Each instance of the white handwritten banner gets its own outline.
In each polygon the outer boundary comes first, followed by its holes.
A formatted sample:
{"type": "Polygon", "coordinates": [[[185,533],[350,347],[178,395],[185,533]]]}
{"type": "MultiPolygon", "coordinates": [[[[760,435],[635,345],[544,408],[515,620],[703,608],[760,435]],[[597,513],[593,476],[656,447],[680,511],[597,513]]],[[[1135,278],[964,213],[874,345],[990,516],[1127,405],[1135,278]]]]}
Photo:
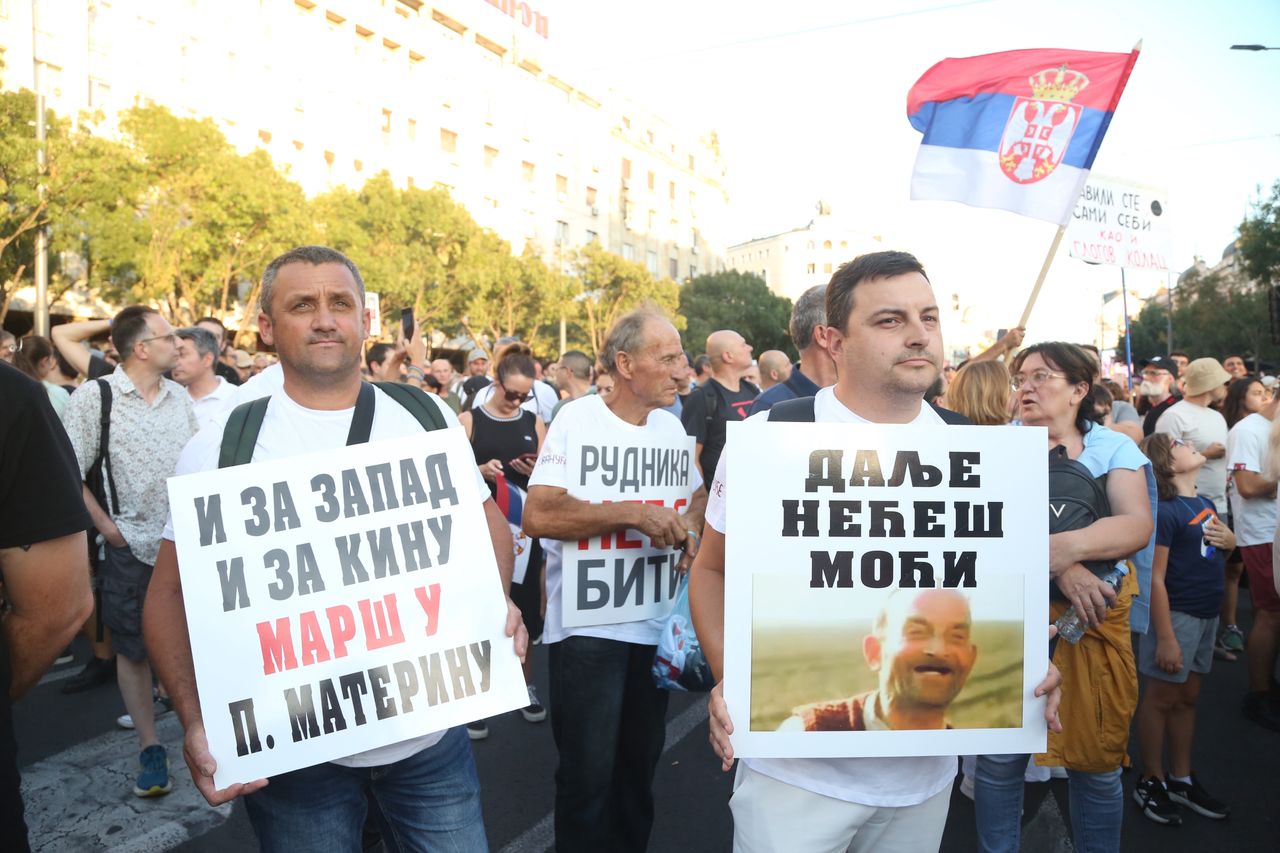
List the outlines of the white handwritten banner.
{"type": "Polygon", "coordinates": [[[724,691],[734,723],[733,749],[745,757],[848,757],[1038,752],[1046,747],[1043,701],[1032,694],[1047,670],[1048,584],[1047,463],[1045,430],[1031,427],[936,427],[774,423],[750,421],[728,425],[724,691]]]}
{"type": "Polygon", "coordinates": [[[442,431],[169,479],[169,494],[201,711],[217,769],[214,782],[219,788],[308,766],[413,738],[528,704],[525,682],[505,626],[507,610],[473,468],[473,456],[460,429],[442,431]]]}
{"type": "MultiPolygon", "coordinates": [[[[673,607],[678,585],[677,565],[683,553],[676,549],[655,547],[647,537],[633,529],[563,544],[563,620],[566,627],[614,624],[665,617],[673,607]]],[[[692,498],[694,438],[687,436],[669,440],[645,435],[644,444],[628,443],[626,435],[569,435],[567,468],[570,495],[594,503],[634,502],[669,507],[683,514],[692,498]]]]}
{"type": "Polygon", "coordinates": [[[1074,209],[1066,234],[1069,256],[1089,262],[1146,270],[1168,272],[1172,245],[1171,226],[1167,191],[1091,175],[1074,209]]]}

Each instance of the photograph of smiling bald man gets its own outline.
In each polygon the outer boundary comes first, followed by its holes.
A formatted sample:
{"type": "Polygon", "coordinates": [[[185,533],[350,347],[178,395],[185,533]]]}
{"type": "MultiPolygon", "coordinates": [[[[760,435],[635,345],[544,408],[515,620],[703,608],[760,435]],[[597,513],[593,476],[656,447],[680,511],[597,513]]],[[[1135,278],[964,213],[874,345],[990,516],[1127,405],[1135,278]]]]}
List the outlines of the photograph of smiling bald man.
{"type": "Polygon", "coordinates": [[[1022,594],[1020,578],[1001,577],[975,589],[896,589],[884,595],[865,589],[797,589],[794,577],[767,576],[756,580],[752,644],[751,730],[756,731],[912,731],[949,728],[1016,728],[1022,724],[1023,626],[1006,615],[1020,613],[1022,594]],[[804,624],[779,622],[779,614],[804,614],[804,624]]]}

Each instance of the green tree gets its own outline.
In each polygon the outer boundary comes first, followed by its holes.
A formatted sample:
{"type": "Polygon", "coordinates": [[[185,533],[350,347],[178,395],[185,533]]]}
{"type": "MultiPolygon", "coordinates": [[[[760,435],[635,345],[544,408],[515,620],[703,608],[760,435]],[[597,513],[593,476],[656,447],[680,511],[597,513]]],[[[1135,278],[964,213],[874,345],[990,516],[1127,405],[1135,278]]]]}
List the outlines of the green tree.
{"type": "Polygon", "coordinates": [[[1268,288],[1280,284],[1280,179],[1272,186],[1270,196],[1257,202],[1252,216],[1246,217],[1240,227],[1240,234],[1237,244],[1242,270],[1247,277],[1268,288]]]}
{"type": "Polygon", "coordinates": [[[734,271],[700,275],[684,285],[680,291],[679,312],[687,319],[686,346],[691,352],[702,352],[708,335],[720,329],[732,329],[741,334],[758,354],[771,349],[781,350],[798,358],[788,332],[792,305],[790,300],[772,293],[762,278],[754,274],[734,271]]]}
{"type": "Polygon", "coordinates": [[[605,251],[597,244],[593,243],[577,251],[571,263],[574,282],[565,295],[564,309],[567,317],[577,322],[583,328],[593,355],[600,352],[609,329],[620,316],[643,303],[651,303],[671,316],[677,328],[684,328],[684,319],[677,315],[680,287],[671,279],[655,279],[643,265],[605,251]]]}

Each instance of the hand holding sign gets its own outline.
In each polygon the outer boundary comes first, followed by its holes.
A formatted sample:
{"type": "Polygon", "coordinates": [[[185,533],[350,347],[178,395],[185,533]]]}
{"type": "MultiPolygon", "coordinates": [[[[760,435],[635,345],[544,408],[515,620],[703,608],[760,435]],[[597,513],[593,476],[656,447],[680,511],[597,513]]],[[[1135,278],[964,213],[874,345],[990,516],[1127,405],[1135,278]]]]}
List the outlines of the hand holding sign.
{"type": "Polygon", "coordinates": [[[184,758],[197,789],[211,806],[217,806],[230,801],[242,795],[252,793],[268,785],[268,779],[260,779],[242,784],[233,784],[223,789],[216,788],[214,777],[217,767],[217,763],[209,749],[206,733],[202,721],[196,720],[187,725],[184,740],[184,758]]]}

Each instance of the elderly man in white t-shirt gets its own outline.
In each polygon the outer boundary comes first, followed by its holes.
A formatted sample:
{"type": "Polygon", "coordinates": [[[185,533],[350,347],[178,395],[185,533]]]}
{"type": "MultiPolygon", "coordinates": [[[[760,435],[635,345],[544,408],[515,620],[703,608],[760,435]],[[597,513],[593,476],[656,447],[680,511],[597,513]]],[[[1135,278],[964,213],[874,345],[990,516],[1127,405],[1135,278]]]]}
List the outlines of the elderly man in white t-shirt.
{"type": "MultiPolygon", "coordinates": [[[[467,735],[461,725],[274,777],[217,790],[212,780],[217,765],[209,750],[198,698],[171,518],[162,540],[144,612],[146,645],[185,729],[184,754],[195,785],[213,806],[241,795],[262,850],[359,850],[370,798],[380,805],[380,827],[399,849],[444,849],[479,853],[488,849],[480,805],[478,780],[467,735]]],[[[370,319],[359,271],[349,259],[328,247],[304,245],[271,261],[263,275],[259,324],[265,339],[277,347],[281,365],[258,374],[258,388],[271,398],[254,446],[251,463],[345,447],[362,388],[360,364],[370,319]]],[[[376,388],[369,440],[377,441],[420,433],[422,428],[414,415],[376,388]]],[[[217,468],[225,415],[186,444],[178,463],[177,475],[217,468]]],[[[509,588],[513,559],[509,526],[491,498],[485,501],[484,510],[504,590],[509,588]]],[[[524,656],[528,639],[517,608],[508,600],[507,635],[513,637],[517,655],[524,656]]],[[[460,428],[453,412],[431,394],[448,428],[460,428]]],[[[472,466],[451,476],[472,476],[485,491],[478,470],[472,466]]]]}
{"type": "Polygon", "coordinates": [[[1205,357],[1190,362],[1182,374],[1184,393],[1183,399],[1169,407],[1156,422],[1155,431],[1169,434],[1173,439],[1190,444],[1206,457],[1206,461],[1197,476],[1196,492],[1212,500],[1218,513],[1224,516],[1229,510],[1226,493],[1228,428],[1224,416],[1211,406],[1226,398],[1226,385],[1232,377],[1215,358],[1205,357]]]}
{"type": "MultiPolygon", "coordinates": [[[[739,763],[730,808],[734,816],[734,853],[839,853],[916,853],[938,849],[946,821],[952,784],[957,770],[955,756],[873,758],[791,758],[745,759],[739,763]]],[[[861,256],[839,268],[826,289],[827,347],[837,367],[837,384],[821,389],[813,400],[817,422],[940,425],[945,421],[922,397],[941,371],[942,359],[939,308],[923,268],[913,256],[902,252],[880,252],[861,256]]],[[[725,561],[725,534],[729,495],[727,452],[719,459],[709,496],[703,542],[690,581],[690,602],[697,635],[716,677],[723,677],[724,591],[725,561]]],[[[713,690],[709,704],[711,743],[728,771],[734,759],[729,737],[734,728],[720,684],[713,690]]],[[[1058,673],[1050,666],[1050,674],[1037,689],[1036,696],[1050,694],[1045,716],[1057,731],[1058,673]]]]}
{"type": "Polygon", "coordinates": [[[630,446],[664,446],[687,441],[681,422],[662,408],[672,404],[687,364],[678,332],[663,315],[639,309],[620,318],[608,334],[600,358],[616,382],[610,395],[586,395],[565,405],[550,426],[533,473],[522,520],[525,533],[542,537],[547,555],[547,605],[543,642],[549,645],[550,710],[559,763],[556,773],[555,821],[556,849],[559,853],[641,852],[646,849],[654,816],[653,776],[663,749],[668,692],[657,688],[650,673],[663,618],[586,627],[565,627],[565,596],[562,550],[586,539],[631,531],[630,540],[640,543],[639,532],[656,548],[683,547],[684,553],[676,568],[685,572],[696,554],[707,496],[690,452],[683,473],[693,490],[687,513],[646,501],[586,502],[569,494],[568,436],[616,435],[630,446]]]}

